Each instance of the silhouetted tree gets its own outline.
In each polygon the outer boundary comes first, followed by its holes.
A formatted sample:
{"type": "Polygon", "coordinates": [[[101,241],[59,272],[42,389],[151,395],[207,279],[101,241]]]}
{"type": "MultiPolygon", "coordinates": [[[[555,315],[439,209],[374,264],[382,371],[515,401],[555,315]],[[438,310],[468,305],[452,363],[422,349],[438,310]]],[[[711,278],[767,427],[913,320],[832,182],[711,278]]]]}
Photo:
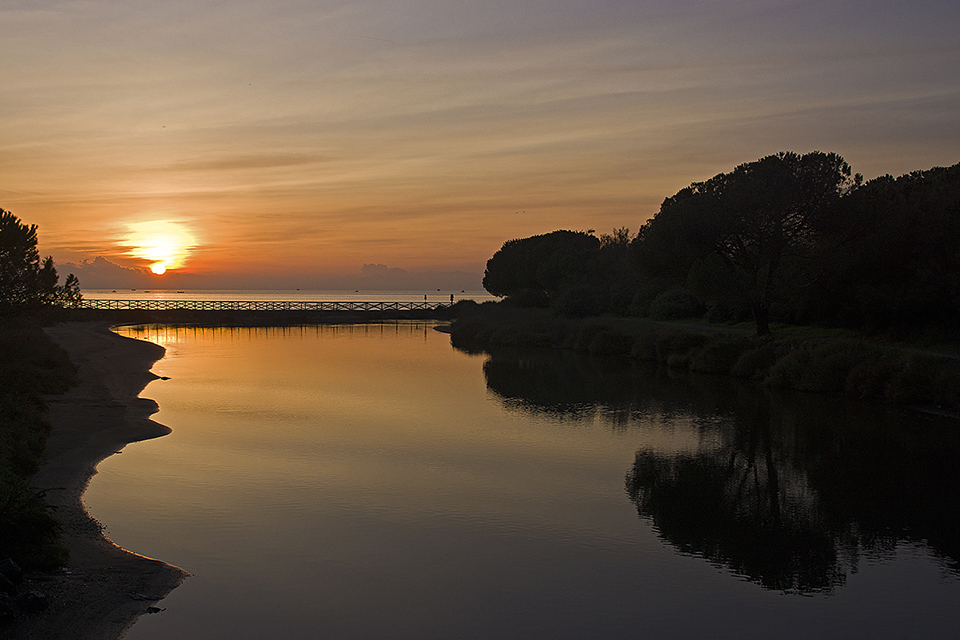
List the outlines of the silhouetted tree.
{"type": "Polygon", "coordinates": [[[37,247],[37,225],[24,225],[17,216],[0,208],[0,305],[8,307],[21,307],[51,305],[62,306],[76,304],[81,298],[79,282],[71,273],[63,285],[58,285],[58,277],[51,257],[46,257],[41,261],[37,247]]]}
{"type": "Polygon", "coordinates": [[[824,257],[827,276],[813,292],[810,304],[814,316],[842,324],[872,327],[940,327],[955,331],[960,314],[960,163],[951,167],[917,171],[897,178],[887,175],[870,181],[842,200],[835,216],[831,216],[829,233],[840,239],[824,257]]]}
{"type": "Polygon", "coordinates": [[[713,254],[720,257],[738,289],[719,293],[724,296],[739,296],[751,309],[760,336],[769,333],[770,307],[775,299],[796,288],[808,277],[822,224],[841,196],[860,183],[860,177],[852,178],[849,165],[837,154],[814,152],[803,155],[784,152],[739,166],[727,174],[720,174],[704,182],[696,183],[665,200],[659,213],[641,229],[637,242],[637,251],[642,271],[649,276],[684,280],[693,265],[713,254]]]}
{"type": "Polygon", "coordinates": [[[563,289],[586,278],[591,261],[600,247],[600,241],[593,235],[583,232],[561,230],[546,234],[508,241],[488,260],[483,280],[483,287],[494,296],[512,296],[527,292],[540,296],[546,301],[556,296],[563,289]]]}

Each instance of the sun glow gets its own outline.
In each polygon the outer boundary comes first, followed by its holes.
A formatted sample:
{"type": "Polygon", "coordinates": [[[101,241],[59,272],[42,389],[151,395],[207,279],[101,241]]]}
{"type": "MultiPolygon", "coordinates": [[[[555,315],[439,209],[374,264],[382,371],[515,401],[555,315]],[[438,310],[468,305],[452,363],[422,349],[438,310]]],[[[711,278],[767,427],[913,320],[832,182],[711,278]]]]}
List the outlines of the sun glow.
{"type": "Polygon", "coordinates": [[[165,220],[130,224],[124,242],[129,248],[127,254],[150,263],[150,269],[154,274],[161,275],[168,270],[182,267],[189,257],[191,250],[197,246],[197,240],[181,223],[165,220]]]}

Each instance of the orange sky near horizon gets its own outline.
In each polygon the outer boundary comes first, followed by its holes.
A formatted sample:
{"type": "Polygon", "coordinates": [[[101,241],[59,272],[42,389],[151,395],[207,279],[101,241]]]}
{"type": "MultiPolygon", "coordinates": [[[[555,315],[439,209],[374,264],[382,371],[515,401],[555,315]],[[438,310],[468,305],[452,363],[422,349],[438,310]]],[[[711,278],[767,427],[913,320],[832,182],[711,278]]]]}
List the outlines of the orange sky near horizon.
{"type": "Polygon", "coordinates": [[[168,224],[190,237],[183,254],[166,268],[239,283],[254,275],[290,284],[349,276],[369,262],[407,269],[482,273],[486,260],[508,239],[561,229],[637,228],[680,188],[777,151],[836,151],[868,178],[960,162],[960,7],[940,2],[708,2],[541,0],[482,3],[399,0],[339,2],[220,0],[196,2],[10,0],[0,10],[4,96],[0,104],[0,207],[39,227],[41,251],[61,263],[103,257],[122,266],[148,268],[155,260],[131,244],[139,225],[168,224]]]}

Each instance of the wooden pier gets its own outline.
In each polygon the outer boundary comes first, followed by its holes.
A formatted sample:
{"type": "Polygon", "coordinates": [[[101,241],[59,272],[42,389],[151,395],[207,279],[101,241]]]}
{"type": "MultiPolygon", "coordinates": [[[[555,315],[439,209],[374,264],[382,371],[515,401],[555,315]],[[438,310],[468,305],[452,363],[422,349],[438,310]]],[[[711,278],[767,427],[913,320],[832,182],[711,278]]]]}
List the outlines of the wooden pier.
{"type": "Polygon", "coordinates": [[[320,311],[337,312],[389,312],[412,311],[433,311],[449,306],[441,302],[418,301],[412,302],[392,301],[367,302],[361,301],[237,301],[203,300],[147,299],[84,299],[74,308],[101,310],[132,310],[155,311],[185,310],[196,311],[239,311],[262,312],[320,311]]]}

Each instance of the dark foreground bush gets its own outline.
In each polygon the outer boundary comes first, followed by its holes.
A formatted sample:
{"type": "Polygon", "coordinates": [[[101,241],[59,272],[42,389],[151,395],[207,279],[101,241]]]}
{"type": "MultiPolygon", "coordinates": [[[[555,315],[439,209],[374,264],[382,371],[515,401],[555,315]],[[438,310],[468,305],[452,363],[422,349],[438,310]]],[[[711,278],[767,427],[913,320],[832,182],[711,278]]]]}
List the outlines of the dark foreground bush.
{"type": "Polygon", "coordinates": [[[671,320],[703,316],[706,311],[704,304],[691,292],[685,289],[672,289],[657,296],[651,303],[649,309],[649,316],[655,320],[671,320]]]}
{"type": "Polygon", "coordinates": [[[754,349],[756,340],[752,338],[738,336],[732,337],[723,336],[709,341],[690,359],[690,370],[708,373],[720,373],[727,374],[731,373],[743,354],[754,349]]]}
{"type": "Polygon", "coordinates": [[[709,337],[704,333],[682,329],[675,329],[671,328],[659,334],[656,340],[656,346],[657,360],[667,364],[673,368],[687,368],[691,359],[709,342],[709,337]]]}
{"type": "Polygon", "coordinates": [[[43,493],[30,490],[26,480],[38,469],[50,427],[44,416],[45,407],[44,395],[63,393],[76,381],[76,370],[65,353],[46,336],[38,324],[19,318],[5,318],[0,321],[0,353],[5,354],[0,363],[0,558],[11,558],[24,569],[48,569],[62,565],[66,558],[66,550],[58,541],[59,525],[43,498],[43,493]]]}
{"type": "Polygon", "coordinates": [[[743,351],[731,367],[730,374],[738,378],[755,380],[764,378],[778,358],[778,346],[768,340],[760,341],[754,339],[748,348],[743,351]]]}
{"type": "Polygon", "coordinates": [[[936,380],[942,373],[942,366],[937,358],[909,355],[900,359],[886,383],[885,388],[885,397],[889,402],[908,404],[928,404],[938,402],[936,380]]]}
{"type": "Polygon", "coordinates": [[[54,516],[54,508],[45,503],[45,492],[30,489],[23,478],[4,470],[0,470],[0,555],[11,558],[21,567],[27,570],[35,569],[50,570],[65,565],[68,555],[67,550],[59,540],[61,526],[54,516]]]}

